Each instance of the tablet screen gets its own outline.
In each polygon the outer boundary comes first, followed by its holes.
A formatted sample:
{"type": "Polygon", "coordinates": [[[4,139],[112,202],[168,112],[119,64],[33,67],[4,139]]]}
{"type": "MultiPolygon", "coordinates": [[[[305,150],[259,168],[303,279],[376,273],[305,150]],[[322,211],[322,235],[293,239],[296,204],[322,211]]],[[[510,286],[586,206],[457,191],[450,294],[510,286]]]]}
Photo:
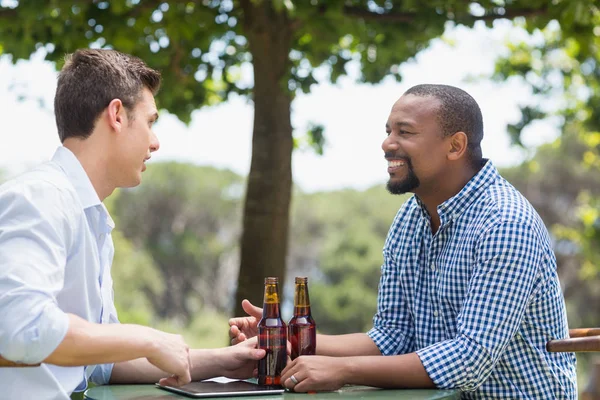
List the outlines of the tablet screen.
{"type": "Polygon", "coordinates": [[[213,397],[227,397],[257,395],[269,395],[280,394],[286,391],[281,387],[265,386],[245,381],[236,380],[227,382],[207,381],[194,382],[180,387],[164,386],[157,384],[159,388],[171,391],[177,393],[196,398],[213,397]]]}

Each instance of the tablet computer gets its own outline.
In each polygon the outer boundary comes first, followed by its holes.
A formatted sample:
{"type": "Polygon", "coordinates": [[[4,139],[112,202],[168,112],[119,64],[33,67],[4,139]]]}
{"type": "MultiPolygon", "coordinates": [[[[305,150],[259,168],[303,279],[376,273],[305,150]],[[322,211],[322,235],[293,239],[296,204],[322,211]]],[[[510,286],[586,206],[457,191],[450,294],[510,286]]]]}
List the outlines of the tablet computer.
{"type": "Polygon", "coordinates": [[[228,397],[260,395],[275,395],[283,393],[285,389],[281,387],[268,386],[260,385],[246,381],[236,380],[226,382],[218,381],[205,381],[193,382],[179,387],[167,386],[156,384],[159,388],[190,397],[195,398],[228,397]]]}

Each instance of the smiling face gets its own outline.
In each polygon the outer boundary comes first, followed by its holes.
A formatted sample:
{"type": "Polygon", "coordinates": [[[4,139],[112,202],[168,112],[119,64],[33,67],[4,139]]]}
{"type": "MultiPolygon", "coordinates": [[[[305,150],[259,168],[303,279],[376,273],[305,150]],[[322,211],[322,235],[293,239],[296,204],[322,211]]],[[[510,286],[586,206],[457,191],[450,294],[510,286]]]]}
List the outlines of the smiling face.
{"type": "Polygon", "coordinates": [[[449,140],[450,136],[444,136],[439,126],[437,112],[440,102],[434,97],[429,96],[423,97],[408,94],[401,97],[393,106],[386,125],[387,136],[381,145],[388,163],[389,180],[386,187],[393,194],[402,194],[408,192],[412,192],[416,194],[427,194],[435,190],[443,180],[444,175],[447,171],[447,153],[450,149],[449,140]]]}
{"type": "Polygon", "coordinates": [[[159,149],[159,142],[155,134],[153,133],[152,128],[158,117],[157,108],[152,93],[147,89],[143,89],[141,96],[133,109],[125,112],[124,117],[125,121],[119,134],[116,152],[115,162],[116,187],[130,187],[137,186],[141,181],[141,174],[146,168],[145,162],[151,157],[151,153],[159,149]]]}

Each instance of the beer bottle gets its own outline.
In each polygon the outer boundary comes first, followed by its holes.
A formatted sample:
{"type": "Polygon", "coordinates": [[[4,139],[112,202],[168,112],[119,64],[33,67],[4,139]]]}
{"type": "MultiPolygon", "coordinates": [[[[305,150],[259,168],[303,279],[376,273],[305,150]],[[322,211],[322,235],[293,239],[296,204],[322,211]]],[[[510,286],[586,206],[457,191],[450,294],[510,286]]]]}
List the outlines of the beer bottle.
{"type": "Polygon", "coordinates": [[[280,304],[278,288],[278,277],[266,277],[265,282],[263,312],[262,317],[258,324],[258,347],[266,350],[266,356],[258,362],[258,383],[262,385],[276,386],[281,384],[281,371],[285,368],[287,360],[287,327],[280,314],[280,304]]]}
{"type": "Polygon", "coordinates": [[[292,360],[301,355],[314,355],[316,351],[316,324],[311,314],[311,310],[307,282],[307,277],[295,277],[295,284],[294,313],[288,324],[290,343],[291,341],[291,358],[292,360]]]}

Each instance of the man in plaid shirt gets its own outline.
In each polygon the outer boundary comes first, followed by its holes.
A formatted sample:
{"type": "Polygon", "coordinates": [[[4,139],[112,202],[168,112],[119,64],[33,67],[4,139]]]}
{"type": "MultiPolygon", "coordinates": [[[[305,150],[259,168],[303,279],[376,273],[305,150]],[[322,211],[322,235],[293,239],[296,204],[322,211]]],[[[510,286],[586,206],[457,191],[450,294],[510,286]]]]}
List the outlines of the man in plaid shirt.
{"type": "MultiPolygon", "coordinates": [[[[547,229],[529,202],[499,174],[490,161],[482,158],[480,145],[483,135],[482,114],[475,100],[461,89],[444,85],[419,85],[410,89],[394,104],[386,125],[387,136],[382,145],[388,164],[389,179],[387,187],[392,194],[415,193],[399,211],[391,227],[383,250],[384,260],[379,288],[378,305],[373,328],[367,333],[317,337],[317,356],[300,357],[288,364],[282,375],[283,384],[294,391],[335,390],[347,383],[384,387],[400,387],[460,389],[464,399],[573,399],[577,397],[575,358],[572,353],[548,353],[544,346],[548,340],[569,337],[564,300],[556,272],[556,263],[547,229]]],[[[260,310],[245,300],[244,306],[252,317],[231,319],[230,335],[235,343],[253,335],[260,310]]]]}

